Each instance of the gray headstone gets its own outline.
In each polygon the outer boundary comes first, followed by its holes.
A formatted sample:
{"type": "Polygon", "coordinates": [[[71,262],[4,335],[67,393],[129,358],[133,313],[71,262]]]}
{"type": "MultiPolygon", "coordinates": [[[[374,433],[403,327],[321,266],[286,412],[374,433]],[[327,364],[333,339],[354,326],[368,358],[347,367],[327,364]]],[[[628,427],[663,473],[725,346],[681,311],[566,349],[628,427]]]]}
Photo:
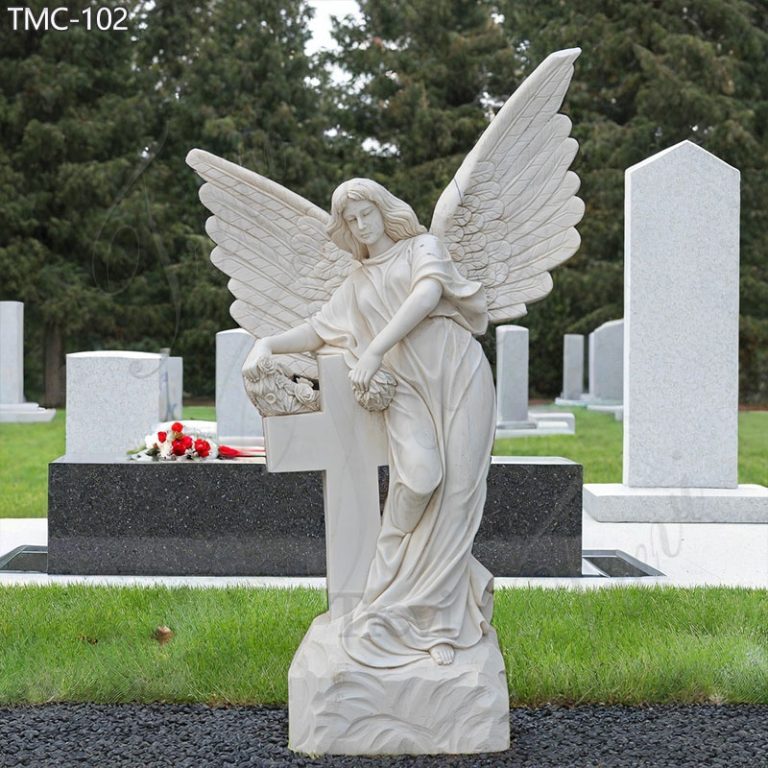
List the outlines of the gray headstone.
{"type": "Polygon", "coordinates": [[[244,445],[260,441],[264,437],[261,416],[246,394],[242,376],[242,366],[255,341],[254,337],[248,332],[242,329],[235,329],[216,333],[216,416],[219,442],[223,444],[236,445],[244,445]]]}
{"type": "Polygon", "coordinates": [[[24,401],[24,353],[23,324],[24,306],[22,302],[12,301],[0,302],[0,423],[23,422],[47,422],[55,417],[56,409],[42,409],[37,403],[24,401]]]}
{"type": "Polygon", "coordinates": [[[7,405],[24,403],[23,344],[23,303],[15,301],[2,301],[0,305],[0,404],[7,405]]]}
{"type": "Polygon", "coordinates": [[[528,395],[529,333],[527,328],[515,325],[497,326],[496,334],[497,425],[499,429],[535,428],[535,423],[528,418],[528,395]]]}
{"type": "Polygon", "coordinates": [[[624,484],[636,487],[729,488],[737,487],[738,421],[739,247],[739,171],[687,140],[629,169],[626,174],[625,313],[627,324],[627,344],[624,428],[624,484]]]}
{"type": "Polygon", "coordinates": [[[620,319],[604,323],[589,335],[589,401],[598,404],[622,403],[623,391],[624,321],[620,319]]]}
{"type": "Polygon", "coordinates": [[[563,383],[562,398],[566,400],[578,400],[584,393],[584,336],[579,334],[565,334],[563,352],[563,383]]]}
{"type": "Polygon", "coordinates": [[[110,459],[125,456],[127,451],[144,446],[144,436],[153,430],[158,420],[160,384],[161,354],[121,351],[97,351],[67,354],[66,455],[68,459],[110,459]]]}
{"type": "Polygon", "coordinates": [[[183,400],[183,358],[179,356],[173,356],[168,358],[167,366],[168,376],[168,401],[167,416],[168,420],[177,420],[182,418],[183,400]]]}
{"type": "Polygon", "coordinates": [[[174,421],[182,418],[183,396],[183,361],[181,357],[170,357],[161,352],[160,385],[159,421],[174,421]]]}

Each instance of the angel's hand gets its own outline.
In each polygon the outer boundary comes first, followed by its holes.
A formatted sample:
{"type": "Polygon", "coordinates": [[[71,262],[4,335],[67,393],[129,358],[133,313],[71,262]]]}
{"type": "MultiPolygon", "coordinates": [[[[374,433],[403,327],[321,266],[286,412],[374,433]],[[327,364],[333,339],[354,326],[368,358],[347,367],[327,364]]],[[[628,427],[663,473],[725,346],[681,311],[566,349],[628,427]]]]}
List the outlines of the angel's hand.
{"type": "Polygon", "coordinates": [[[373,376],[379,369],[382,363],[383,356],[372,351],[369,348],[360,358],[355,366],[349,373],[349,377],[354,387],[362,389],[367,389],[373,376]]]}
{"type": "Polygon", "coordinates": [[[271,356],[272,350],[268,338],[263,338],[256,342],[248,355],[242,368],[243,377],[251,381],[256,381],[258,377],[256,367],[259,360],[265,357],[271,356]]]}

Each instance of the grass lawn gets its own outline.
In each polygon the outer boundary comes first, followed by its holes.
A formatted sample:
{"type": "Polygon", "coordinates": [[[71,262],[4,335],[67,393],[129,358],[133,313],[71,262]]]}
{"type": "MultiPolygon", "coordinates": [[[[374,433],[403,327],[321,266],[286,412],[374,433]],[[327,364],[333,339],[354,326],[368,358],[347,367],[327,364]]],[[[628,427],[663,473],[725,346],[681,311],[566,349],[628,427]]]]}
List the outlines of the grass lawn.
{"type": "MultiPolygon", "coordinates": [[[[620,483],[622,479],[623,423],[615,421],[613,415],[588,411],[582,408],[557,408],[553,410],[572,411],[576,418],[576,435],[506,439],[497,441],[494,452],[498,455],[562,456],[584,465],[584,483],[620,483]]],[[[739,482],[768,485],[768,411],[741,411],[739,415],[739,482]]]]}
{"type": "MultiPolygon", "coordinates": [[[[0,517],[45,517],[47,513],[47,464],[64,453],[65,435],[65,418],[63,410],[59,410],[51,424],[0,424],[0,517]]],[[[509,439],[496,441],[495,454],[503,455],[562,456],[584,464],[584,482],[621,482],[622,466],[622,424],[614,420],[612,415],[592,412],[573,408],[576,418],[576,435],[509,439]]],[[[768,411],[751,411],[739,413],[739,482],[768,485],[768,411]]],[[[184,418],[211,420],[215,419],[215,408],[207,406],[191,406],[184,409],[184,418]]]]}
{"type": "MultiPolygon", "coordinates": [[[[117,588],[73,586],[0,588],[0,704],[60,701],[126,702],[190,702],[286,705],[287,673],[292,656],[313,617],[325,609],[325,593],[315,590],[117,588]],[[162,646],[152,636],[158,625],[168,625],[176,635],[162,646]]],[[[768,597],[766,591],[722,588],[690,589],[623,587],[585,592],[535,589],[497,591],[495,622],[505,659],[512,704],[573,703],[667,703],[671,702],[768,703],[768,597]]]]}

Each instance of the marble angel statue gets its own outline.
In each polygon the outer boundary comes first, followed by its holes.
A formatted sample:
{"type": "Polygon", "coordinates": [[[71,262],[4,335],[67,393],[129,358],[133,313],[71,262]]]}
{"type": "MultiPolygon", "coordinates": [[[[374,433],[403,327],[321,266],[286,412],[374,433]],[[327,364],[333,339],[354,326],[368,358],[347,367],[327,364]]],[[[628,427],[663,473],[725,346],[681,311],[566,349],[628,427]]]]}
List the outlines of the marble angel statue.
{"type": "Polygon", "coordinates": [[[437,664],[451,664],[456,649],[473,647],[488,630],[492,609],[492,576],[472,555],[472,543],[483,513],[488,466],[495,433],[495,395],[491,369],[476,338],[489,325],[525,315],[527,303],[545,297],[553,287],[549,271],[573,255],[581,242],[575,228],[585,209],[577,194],[579,179],[569,168],[577,150],[569,119],[558,112],[570,81],[578,48],[552,54],[506,102],[467,157],[437,203],[429,230],[420,224],[410,206],[373,181],[352,178],[333,192],[330,214],[278,184],[198,149],[186,160],[205,180],[199,196],[213,214],[206,227],[217,246],[210,258],[231,277],[232,316],[258,339],[244,366],[245,385],[264,413],[274,413],[275,392],[263,392],[263,383],[276,371],[271,355],[291,355],[282,371],[286,410],[313,409],[313,390],[304,378],[313,376],[312,352],[329,345],[343,352],[358,401],[365,407],[382,409],[389,443],[390,488],[363,599],[346,619],[342,642],[348,656],[369,667],[397,667],[431,656],[437,664]]]}

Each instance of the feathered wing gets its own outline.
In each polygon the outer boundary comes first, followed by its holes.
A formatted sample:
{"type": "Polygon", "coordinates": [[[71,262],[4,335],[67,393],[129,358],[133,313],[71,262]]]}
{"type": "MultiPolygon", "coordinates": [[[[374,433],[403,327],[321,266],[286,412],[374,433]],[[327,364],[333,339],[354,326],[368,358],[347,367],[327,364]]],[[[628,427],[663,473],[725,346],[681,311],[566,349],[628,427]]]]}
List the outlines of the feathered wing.
{"type": "Polygon", "coordinates": [[[573,63],[581,51],[576,48],[552,53],[523,83],[496,115],[439,199],[432,220],[431,231],[442,239],[461,272],[469,279],[482,283],[486,288],[490,321],[495,322],[507,321],[526,314],[526,303],[542,298],[550,292],[553,282],[548,271],[574,255],[581,241],[575,227],[582,217],[585,205],[577,196],[579,177],[568,169],[579,146],[570,136],[571,122],[567,117],[558,113],[573,74],[573,63]]]}
{"type": "MultiPolygon", "coordinates": [[[[240,326],[259,338],[278,333],[301,324],[327,301],[353,267],[354,260],[330,241],[326,233],[328,214],[307,200],[265,177],[202,150],[192,149],[185,160],[205,181],[199,191],[200,199],[213,215],[207,220],[206,230],[216,245],[211,255],[212,263],[230,277],[228,286],[235,299],[229,312],[240,326]]],[[[316,366],[310,355],[294,355],[292,367],[298,375],[316,376],[316,366]]]]}

